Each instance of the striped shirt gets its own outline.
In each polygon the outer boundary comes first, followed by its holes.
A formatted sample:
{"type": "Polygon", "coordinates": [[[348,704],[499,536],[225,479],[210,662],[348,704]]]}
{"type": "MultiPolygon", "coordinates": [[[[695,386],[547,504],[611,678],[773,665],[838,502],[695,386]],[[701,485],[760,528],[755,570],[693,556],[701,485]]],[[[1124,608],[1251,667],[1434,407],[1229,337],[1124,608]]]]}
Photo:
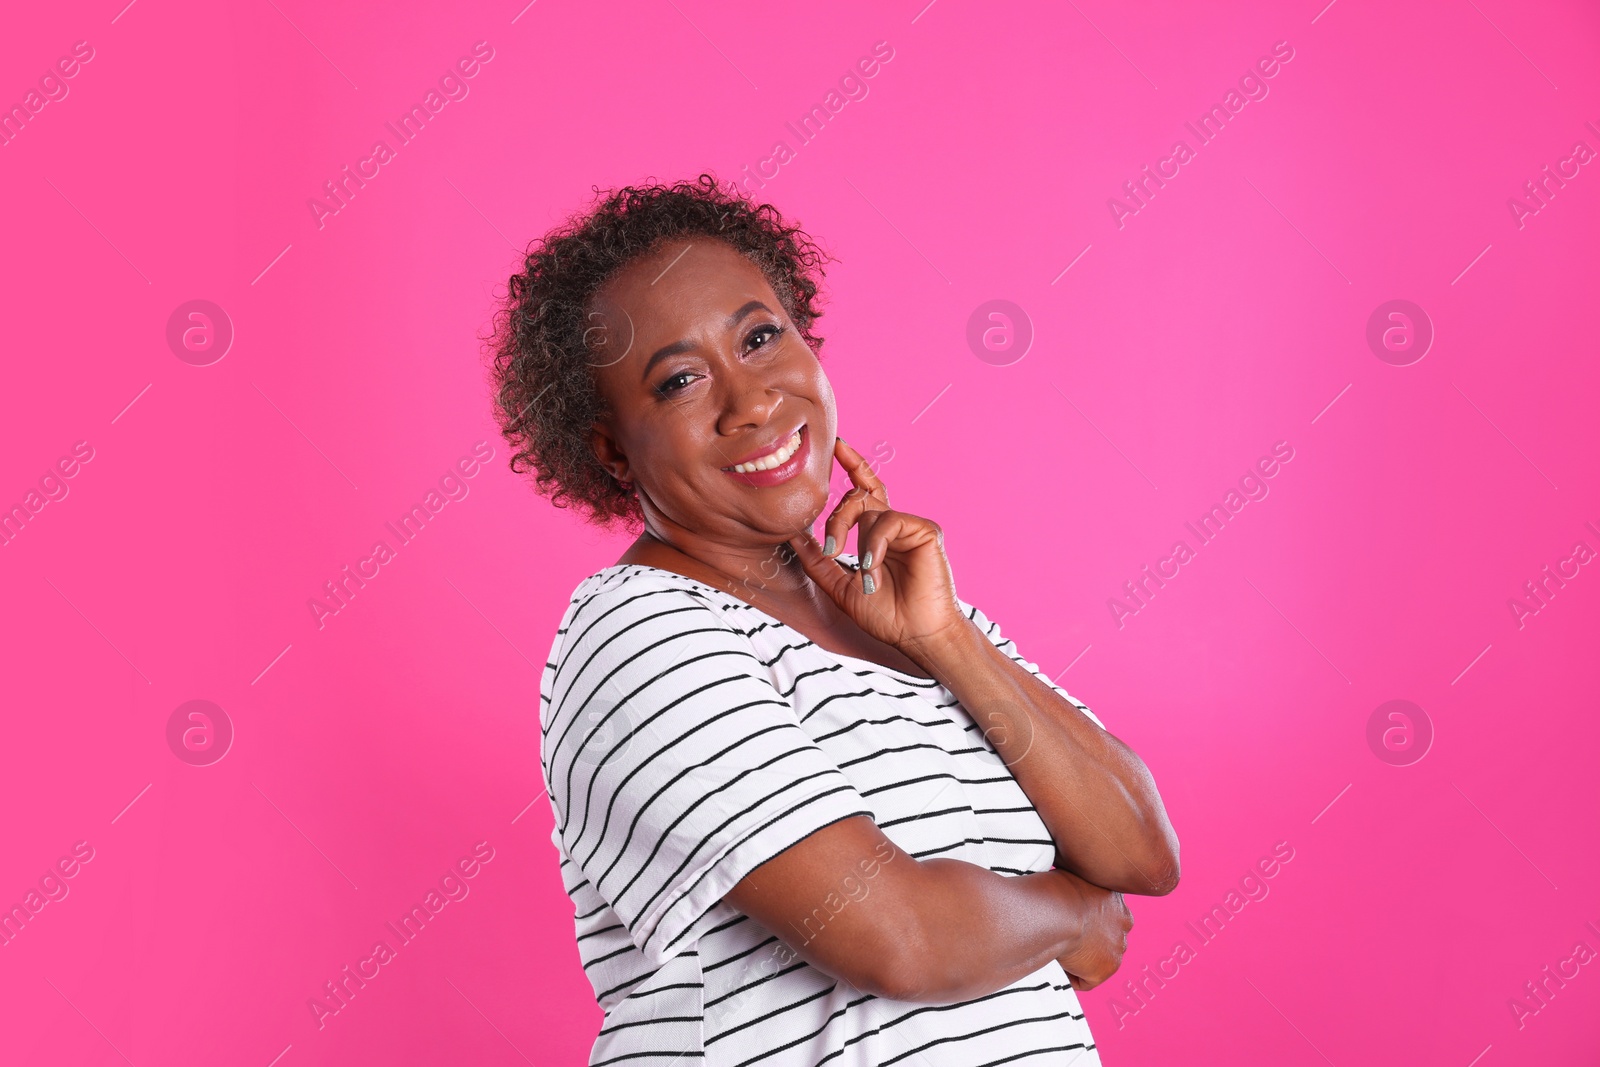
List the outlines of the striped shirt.
{"type": "MultiPolygon", "coordinates": [[[[556,819],[552,837],[574,913],[580,959],[605,1017],[589,1063],[653,1067],[697,1061],[710,1067],[1051,1065],[1089,1067],[1100,1062],[1079,1001],[1057,961],[994,993],[955,1005],[922,1004],[875,997],[800,960],[767,929],[721,900],[751,870],[829,823],[864,814],[912,858],[954,857],[1011,877],[1052,869],[1056,847],[1032,804],[961,704],[937,682],[819,647],[805,635],[722,590],[660,568],[618,564],[581,581],[560,624],[541,681],[542,770],[556,819]]],[[[879,865],[862,865],[787,939],[798,944],[868,892],[879,865]]],[[[1041,672],[976,607],[960,606],[1002,651],[1100,722],[1041,672]]]]}

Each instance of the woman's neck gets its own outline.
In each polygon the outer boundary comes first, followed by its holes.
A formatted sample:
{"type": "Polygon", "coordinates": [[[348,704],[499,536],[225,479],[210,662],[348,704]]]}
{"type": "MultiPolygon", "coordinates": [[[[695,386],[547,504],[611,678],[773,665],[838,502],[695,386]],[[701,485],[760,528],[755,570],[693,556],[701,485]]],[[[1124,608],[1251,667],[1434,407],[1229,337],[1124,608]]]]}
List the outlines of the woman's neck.
{"type": "Polygon", "coordinates": [[[648,565],[676,572],[738,594],[759,595],[790,601],[797,599],[808,602],[814,598],[815,586],[786,542],[773,545],[726,545],[711,543],[673,544],[645,530],[620,558],[618,563],[648,565]]]}

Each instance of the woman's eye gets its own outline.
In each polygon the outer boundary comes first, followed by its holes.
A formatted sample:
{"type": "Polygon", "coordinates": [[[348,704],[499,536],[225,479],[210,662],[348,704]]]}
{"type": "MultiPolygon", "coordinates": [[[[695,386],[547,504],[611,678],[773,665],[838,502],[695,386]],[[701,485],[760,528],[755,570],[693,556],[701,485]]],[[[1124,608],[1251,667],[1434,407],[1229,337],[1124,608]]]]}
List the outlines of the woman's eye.
{"type": "Polygon", "coordinates": [[[689,372],[680,372],[671,376],[660,384],[656,389],[657,394],[667,397],[687,386],[695,376],[689,372]]]}
{"type": "MultiPolygon", "coordinates": [[[[777,338],[786,332],[786,328],[775,324],[764,324],[754,329],[746,339],[747,350],[756,350],[769,348],[777,338]]],[[[686,371],[674,374],[659,384],[654,391],[663,398],[670,397],[688,386],[698,375],[686,371]]]]}
{"type": "Polygon", "coordinates": [[[758,326],[746,341],[754,347],[769,347],[774,340],[784,332],[784,328],[773,324],[758,326]],[[764,343],[759,345],[754,344],[757,338],[765,338],[764,343]]]}

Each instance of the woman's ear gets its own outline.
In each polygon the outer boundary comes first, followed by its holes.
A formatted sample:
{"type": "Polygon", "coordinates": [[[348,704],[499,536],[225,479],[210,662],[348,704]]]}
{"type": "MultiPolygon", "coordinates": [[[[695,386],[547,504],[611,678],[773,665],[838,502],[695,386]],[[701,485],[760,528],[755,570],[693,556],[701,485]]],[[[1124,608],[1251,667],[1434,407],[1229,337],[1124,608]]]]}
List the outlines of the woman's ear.
{"type": "Polygon", "coordinates": [[[590,432],[590,443],[597,459],[613,478],[622,483],[631,482],[630,468],[627,458],[620,449],[608,426],[603,420],[598,420],[592,424],[590,432]]]}

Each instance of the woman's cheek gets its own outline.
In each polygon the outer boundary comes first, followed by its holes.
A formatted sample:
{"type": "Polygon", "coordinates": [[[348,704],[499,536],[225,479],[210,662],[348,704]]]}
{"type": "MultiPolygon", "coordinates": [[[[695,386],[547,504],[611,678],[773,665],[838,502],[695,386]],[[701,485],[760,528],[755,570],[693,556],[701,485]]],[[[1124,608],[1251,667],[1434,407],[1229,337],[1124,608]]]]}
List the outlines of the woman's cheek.
{"type": "Polygon", "coordinates": [[[810,390],[816,397],[826,416],[827,437],[831,439],[836,428],[836,404],[831,382],[813,355],[811,359],[815,368],[810,385],[810,390]]]}

